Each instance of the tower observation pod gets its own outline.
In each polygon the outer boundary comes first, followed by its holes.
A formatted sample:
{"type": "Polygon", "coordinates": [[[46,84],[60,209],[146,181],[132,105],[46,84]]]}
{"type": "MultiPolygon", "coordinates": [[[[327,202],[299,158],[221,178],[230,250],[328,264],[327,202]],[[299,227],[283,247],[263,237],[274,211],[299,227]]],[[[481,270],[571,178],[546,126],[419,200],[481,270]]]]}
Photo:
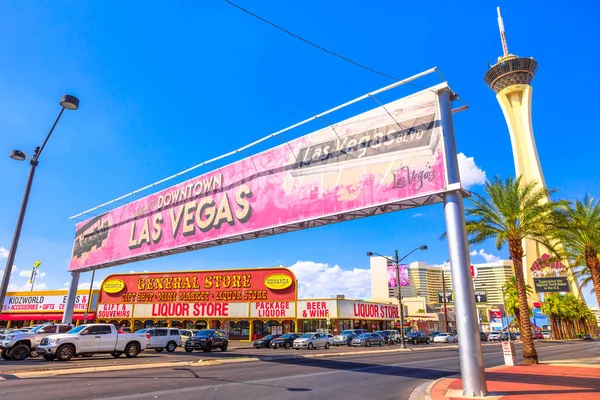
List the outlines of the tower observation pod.
{"type": "MultiPolygon", "coordinates": [[[[504,115],[510,135],[516,175],[522,177],[522,184],[537,182],[540,187],[546,187],[545,181],[539,159],[533,132],[531,113],[532,95],[533,88],[530,84],[534,77],[539,64],[531,57],[525,58],[509,53],[502,17],[498,6],[498,23],[503,51],[503,55],[499,57],[497,63],[488,70],[484,77],[485,83],[496,93],[496,97],[504,115]]],[[[527,284],[534,288],[533,277],[530,269],[534,262],[548,251],[536,242],[529,240],[523,242],[525,255],[523,261],[524,275],[527,284]]],[[[578,295],[577,287],[574,279],[569,279],[572,293],[578,295]]],[[[566,274],[571,275],[569,269],[566,274]]]]}

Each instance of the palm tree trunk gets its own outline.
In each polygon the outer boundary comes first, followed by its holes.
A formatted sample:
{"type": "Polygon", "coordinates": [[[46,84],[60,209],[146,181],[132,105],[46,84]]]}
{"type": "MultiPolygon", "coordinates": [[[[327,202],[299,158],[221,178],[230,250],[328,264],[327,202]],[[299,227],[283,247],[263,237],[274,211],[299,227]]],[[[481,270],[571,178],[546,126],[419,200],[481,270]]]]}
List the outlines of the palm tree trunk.
{"type": "Polygon", "coordinates": [[[520,309],[519,311],[518,309],[514,311],[515,322],[520,333],[521,330],[520,319],[520,309]]]}
{"type": "Polygon", "coordinates": [[[598,251],[594,248],[590,246],[585,248],[585,253],[586,265],[589,269],[598,303],[600,306],[600,261],[598,258],[598,251]]]}
{"type": "Polygon", "coordinates": [[[523,346],[522,354],[524,359],[525,364],[538,364],[538,356],[534,346],[533,335],[531,329],[526,328],[530,326],[529,313],[529,308],[527,296],[526,287],[523,271],[523,252],[522,241],[512,239],[508,241],[510,255],[513,261],[519,301],[519,323],[520,327],[525,327],[525,329],[521,329],[521,338],[523,346]]]}

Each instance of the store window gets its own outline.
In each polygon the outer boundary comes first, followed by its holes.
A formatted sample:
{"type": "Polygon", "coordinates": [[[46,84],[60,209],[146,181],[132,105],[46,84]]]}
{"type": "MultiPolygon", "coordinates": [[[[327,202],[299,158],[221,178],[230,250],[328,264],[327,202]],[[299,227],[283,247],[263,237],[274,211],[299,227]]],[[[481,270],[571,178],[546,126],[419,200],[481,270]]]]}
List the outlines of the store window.
{"type": "Polygon", "coordinates": [[[269,321],[265,322],[261,321],[254,321],[254,333],[258,338],[266,336],[272,334],[283,334],[283,323],[278,321],[269,321]]]}
{"type": "Polygon", "coordinates": [[[207,329],[207,322],[202,320],[203,321],[197,321],[196,320],[194,329],[207,329]]]}
{"type": "Polygon", "coordinates": [[[248,339],[250,326],[249,321],[230,321],[229,328],[229,334],[230,338],[234,338],[239,339],[239,338],[248,339]]]}

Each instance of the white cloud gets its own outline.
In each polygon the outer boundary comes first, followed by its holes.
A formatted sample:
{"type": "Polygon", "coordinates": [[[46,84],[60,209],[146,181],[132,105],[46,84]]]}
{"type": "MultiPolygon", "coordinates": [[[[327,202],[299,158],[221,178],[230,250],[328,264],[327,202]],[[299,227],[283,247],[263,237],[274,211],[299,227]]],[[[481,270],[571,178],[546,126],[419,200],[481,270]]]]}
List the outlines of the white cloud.
{"type": "Polygon", "coordinates": [[[468,157],[463,154],[465,153],[458,153],[458,161],[461,180],[462,186],[466,188],[470,188],[471,186],[484,184],[487,180],[485,171],[481,169],[476,165],[473,157],[468,157]]]}
{"type": "Polygon", "coordinates": [[[5,248],[4,247],[0,247],[0,258],[8,258],[9,251],[5,248]]]}
{"type": "Polygon", "coordinates": [[[147,273],[150,271],[146,270],[139,272],[133,270],[129,270],[131,271],[127,271],[131,274],[140,273],[147,273]]]}
{"type": "Polygon", "coordinates": [[[318,263],[310,261],[299,261],[290,267],[296,276],[299,282],[299,298],[313,298],[333,297],[338,294],[345,294],[347,298],[366,299],[371,297],[370,269],[363,269],[355,268],[352,270],[345,270],[337,265],[331,267],[325,263],[318,263]]]}
{"type": "MultiPolygon", "coordinates": [[[[31,276],[32,270],[30,269],[28,270],[21,270],[18,275],[21,277],[28,278],[32,277],[31,276]]],[[[46,272],[38,272],[37,274],[37,278],[35,279],[40,279],[45,277],[46,276],[46,272]]]]}
{"type": "Polygon", "coordinates": [[[32,270],[23,270],[19,272],[19,276],[22,277],[29,278],[31,275],[32,270]]]}
{"type": "Polygon", "coordinates": [[[471,251],[470,254],[472,256],[479,256],[483,258],[487,263],[491,263],[498,262],[502,260],[503,259],[499,257],[485,252],[484,249],[480,249],[479,251],[475,250],[471,251]]]}
{"type": "Polygon", "coordinates": [[[416,218],[426,215],[423,213],[416,213],[411,217],[416,218]]]}
{"type": "MultiPolygon", "coordinates": [[[[85,283],[80,283],[78,286],[78,290],[89,290],[90,286],[90,282],[83,282],[85,283]]],[[[100,282],[98,281],[94,281],[93,285],[93,289],[99,289],[100,287],[100,282]]],[[[66,282],[65,286],[69,286],[70,282],[66,282]]]]}
{"type": "MultiPolygon", "coordinates": [[[[22,285],[14,284],[9,284],[8,289],[8,291],[30,291],[31,289],[31,284],[27,283],[26,283],[22,285]]],[[[40,282],[36,281],[34,285],[34,290],[47,290],[48,288],[47,284],[43,282],[40,282]]]]}

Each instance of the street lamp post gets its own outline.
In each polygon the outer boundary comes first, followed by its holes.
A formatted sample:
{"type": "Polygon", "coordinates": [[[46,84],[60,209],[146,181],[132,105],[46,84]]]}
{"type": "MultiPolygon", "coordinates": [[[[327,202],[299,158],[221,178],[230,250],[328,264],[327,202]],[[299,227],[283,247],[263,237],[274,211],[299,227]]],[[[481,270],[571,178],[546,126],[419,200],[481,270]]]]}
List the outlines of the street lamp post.
{"type": "Polygon", "coordinates": [[[391,259],[387,257],[377,253],[371,252],[367,252],[367,256],[372,257],[370,256],[376,255],[382,257],[391,262],[395,264],[396,279],[398,291],[397,296],[399,304],[399,311],[401,327],[400,332],[401,348],[406,348],[406,344],[404,340],[404,313],[402,301],[401,287],[400,274],[400,262],[416,251],[419,250],[427,250],[427,246],[423,245],[414,249],[403,257],[399,259],[398,250],[395,250],[395,259],[391,259]]]}
{"type": "Polygon", "coordinates": [[[504,312],[507,324],[507,330],[508,342],[511,342],[510,327],[510,325],[508,317],[508,312],[505,299],[505,292],[506,288],[503,284],[501,288],[502,292],[503,302],[504,308],[504,312]]]}
{"type": "Polygon", "coordinates": [[[30,169],[25,190],[12,241],[9,251],[0,289],[0,314],[2,311],[2,307],[6,294],[20,237],[22,227],[32,185],[33,179],[39,158],[65,109],[73,110],[77,110],[79,106],[79,101],[76,97],[69,95],[63,95],[60,100],[61,110],[41,147],[36,147],[32,159],[24,152],[20,150],[15,150],[11,151],[10,157],[15,160],[19,161],[30,160],[30,169]]]}
{"type": "Polygon", "coordinates": [[[447,307],[447,301],[445,285],[445,276],[444,269],[442,269],[442,293],[444,298],[443,301],[444,312],[445,324],[445,328],[447,333],[450,333],[449,326],[448,316],[447,307]]]}
{"type": "Polygon", "coordinates": [[[88,315],[90,310],[92,297],[92,293],[94,281],[95,273],[95,268],[92,272],[91,280],[90,285],[88,297],[86,306],[86,310],[84,316],[84,324],[87,324],[88,320],[88,315]]]}

